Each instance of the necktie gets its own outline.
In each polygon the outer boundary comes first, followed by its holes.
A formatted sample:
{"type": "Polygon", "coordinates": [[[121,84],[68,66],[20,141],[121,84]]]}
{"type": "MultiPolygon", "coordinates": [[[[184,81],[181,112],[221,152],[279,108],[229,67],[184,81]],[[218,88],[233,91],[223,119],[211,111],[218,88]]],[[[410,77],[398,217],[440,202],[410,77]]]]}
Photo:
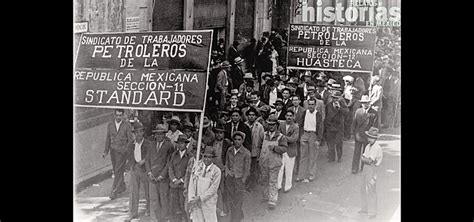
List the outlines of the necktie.
{"type": "Polygon", "coordinates": [[[204,172],[202,176],[203,177],[205,177],[207,170],[206,171],[207,167],[208,166],[204,166],[204,172]]]}
{"type": "Polygon", "coordinates": [[[237,130],[237,124],[233,124],[232,135],[232,137],[237,130]]]}
{"type": "Polygon", "coordinates": [[[296,116],[298,108],[297,110],[297,106],[296,108],[295,106],[294,111],[295,116],[296,116]]]}

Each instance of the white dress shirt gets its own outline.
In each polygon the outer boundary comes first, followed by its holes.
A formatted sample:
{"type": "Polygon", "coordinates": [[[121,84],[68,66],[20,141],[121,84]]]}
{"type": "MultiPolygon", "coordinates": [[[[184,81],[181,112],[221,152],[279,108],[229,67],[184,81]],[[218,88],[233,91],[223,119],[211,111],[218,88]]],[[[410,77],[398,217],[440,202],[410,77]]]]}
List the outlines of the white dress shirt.
{"type": "Polygon", "coordinates": [[[270,91],[269,96],[269,105],[273,105],[273,103],[275,103],[277,99],[277,90],[276,88],[272,91],[270,91]]]}
{"type": "Polygon", "coordinates": [[[140,162],[142,160],[141,153],[141,149],[144,139],[141,139],[143,140],[139,143],[135,142],[134,157],[136,162],[140,162]]]}
{"type": "Polygon", "coordinates": [[[118,122],[114,121],[115,122],[116,130],[117,131],[118,131],[120,126],[122,122],[123,121],[118,122]]]}
{"type": "Polygon", "coordinates": [[[383,153],[382,149],[378,143],[374,143],[373,145],[368,144],[363,154],[363,156],[372,160],[375,161],[375,165],[378,166],[381,164],[383,157],[383,153]]]}
{"type": "Polygon", "coordinates": [[[311,114],[310,110],[306,110],[305,117],[304,126],[304,130],[307,131],[311,131],[316,132],[316,114],[317,110],[316,110],[312,113],[311,114]]]}
{"type": "Polygon", "coordinates": [[[184,158],[183,157],[186,151],[186,149],[182,151],[179,151],[180,157],[180,158],[184,158]]]}

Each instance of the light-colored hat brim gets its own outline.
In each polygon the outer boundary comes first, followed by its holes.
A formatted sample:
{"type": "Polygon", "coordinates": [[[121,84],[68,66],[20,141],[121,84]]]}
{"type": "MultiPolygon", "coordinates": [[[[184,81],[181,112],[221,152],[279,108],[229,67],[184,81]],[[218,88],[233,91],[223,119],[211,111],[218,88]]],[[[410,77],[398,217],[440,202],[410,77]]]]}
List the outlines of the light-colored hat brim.
{"type": "Polygon", "coordinates": [[[369,134],[368,135],[368,131],[365,131],[365,135],[371,138],[378,139],[379,136],[378,135],[376,136],[369,134]]]}

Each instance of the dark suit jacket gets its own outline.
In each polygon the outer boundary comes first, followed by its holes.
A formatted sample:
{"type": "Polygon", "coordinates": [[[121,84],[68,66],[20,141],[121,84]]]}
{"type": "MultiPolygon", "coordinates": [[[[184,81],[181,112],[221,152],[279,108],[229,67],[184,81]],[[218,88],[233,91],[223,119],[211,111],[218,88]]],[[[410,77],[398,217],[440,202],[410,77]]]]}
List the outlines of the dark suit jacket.
{"type": "MultiPolygon", "coordinates": [[[[316,129],[317,139],[320,143],[321,142],[323,135],[323,123],[324,125],[322,118],[322,114],[316,110],[315,109],[316,115],[316,129]]],[[[302,117],[302,122],[301,129],[302,127],[304,132],[304,124],[307,110],[305,110],[302,117]]]]}
{"type": "MultiPolygon", "coordinates": [[[[289,108],[293,106],[291,99],[288,99],[286,103],[284,103],[283,110],[285,110],[285,111],[289,108]]],[[[282,100],[284,100],[283,97],[282,100]]]]}
{"type": "Polygon", "coordinates": [[[288,156],[291,157],[295,157],[297,154],[297,147],[299,140],[299,127],[297,123],[292,124],[288,129],[288,132],[286,129],[286,125],[287,125],[286,121],[280,123],[279,128],[278,128],[281,133],[286,136],[288,145],[287,152],[288,156]]]}
{"type": "MultiPolygon", "coordinates": [[[[278,115],[278,120],[286,120],[285,114],[286,116],[286,111],[282,109],[279,116],[278,115]]],[[[276,114],[276,111],[270,113],[272,116],[272,114],[276,114]]]]}
{"type": "Polygon", "coordinates": [[[349,109],[346,104],[343,98],[340,99],[341,108],[338,110],[335,109],[331,100],[330,101],[326,106],[326,117],[324,121],[324,129],[326,136],[327,141],[330,142],[338,143],[343,141],[344,131],[344,120],[345,114],[346,116],[349,111],[349,109]]]}
{"type": "MultiPolygon", "coordinates": [[[[252,142],[251,137],[251,133],[250,129],[244,122],[240,121],[238,125],[237,130],[243,132],[246,136],[243,145],[246,148],[250,151],[252,146],[251,147],[252,142]]],[[[231,135],[232,129],[232,122],[229,122],[224,126],[225,132],[224,136],[232,141],[233,140],[231,135]]]]}
{"type": "Polygon", "coordinates": [[[366,131],[370,128],[369,123],[369,117],[370,113],[364,113],[364,108],[360,108],[355,111],[355,113],[352,124],[352,131],[354,134],[355,140],[361,142],[365,143],[367,142],[367,138],[365,134],[365,130],[366,131]]]}
{"type": "MultiPolygon", "coordinates": [[[[148,151],[152,146],[152,142],[147,139],[144,138],[144,140],[141,147],[141,159],[146,161],[147,159],[148,151]]],[[[131,143],[129,146],[129,157],[130,169],[133,170],[136,163],[137,164],[139,163],[137,162],[136,162],[134,153],[135,147],[135,143],[131,143]]],[[[145,173],[146,169],[146,164],[141,165],[141,168],[145,173]]]]}
{"type": "Polygon", "coordinates": [[[189,152],[185,152],[183,158],[181,158],[178,150],[175,150],[171,156],[168,166],[168,171],[170,182],[170,187],[175,188],[184,188],[184,187],[183,183],[180,183],[180,184],[176,186],[172,181],[174,179],[184,179],[189,160],[192,156],[193,155],[189,152]]]}
{"type": "Polygon", "coordinates": [[[133,142],[132,129],[131,125],[123,119],[118,131],[116,130],[115,121],[115,120],[112,121],[108,123],[107,129],[105,145],[105,152],[109,152],[110,148],[111,149],[122,152],[128,152],[128,148],[131,142],[132,143],[133,142]]]}
{"type": "Polygon", "coordinates": [[[170,141],[165,139],[160,149],[157,151],[158,148],[156,147],[158,142],[156,141],[152,141],[151,146],[148,150],[146,165],[147,172],[151,172],[155,178],[158,178],[158,176],[162,176],[163,178],[168,179],[168,163],[171,155],[174,151],[175,150],[173,145],[170,141]]]}
{"type": "MultiPolygon", "coordinates": [[[[302,132],[303,126],[304,117],[306,109],[305,110],[302,106],[298,106],[297,109],[298,110],[294,118],[295,124],[296,122],[299,126],[300,130],[300,132],[302,132]]],[[[294,111],[294,106],[290,108],[290,109],[294,111]]]]}
{"type": "Polygon", "coordinates": [[[323,100],[325,105],[327,105],[328,101],[329,101],[330,95],[329,91],[327,89],[323,92],[322,99],[323,100]]]}

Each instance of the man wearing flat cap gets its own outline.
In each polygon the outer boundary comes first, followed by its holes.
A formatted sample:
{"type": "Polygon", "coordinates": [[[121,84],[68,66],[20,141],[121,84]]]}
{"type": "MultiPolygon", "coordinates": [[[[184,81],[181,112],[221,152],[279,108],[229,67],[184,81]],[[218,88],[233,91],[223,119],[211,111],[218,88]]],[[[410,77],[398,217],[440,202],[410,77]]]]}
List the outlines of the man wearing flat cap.
{"type": "Polygon", "coordinates": [[[278,126],[278,119],[276,115],[270,115],[267,120],[268,130],[265,134],[259,159],[259,163],[261,174],[261,181],[264,187],[263,192],[263,200],[267,202],[269,209],[274,209],[277,203],[278,199],[278,186],[277,186],[279,170],[282,165],[282,154],[287,151],[288,145],[286,136],[282,134],[277,130],[278,126]]]}
{"type": "Polygon", "coordinates": [[[171,156],[169,162],[168,167],[168,171],[170,183],[170,194],[171,204],[172,208],[171,213],[173,221],[181,221],[183,217],[187,222],[186,214],[184,208],[185,201],[183,196],[184,186],[184,181],[188,164],[188,162],[192,155],[186,150],[186,144],[190,142],[184,134],[178,136],[177,140],[175,141],[177,149],[171,156]]]}
{"type": "Polygon", "coordinates": [[[144,134],[145,128],[140,122],[135,122],[133,125],[133,129],[132,131],[135,137],[135,141],[129,145],[130,158],[129,160],[130,170],[130,174],[129,211],[130,215],[128,221],[138,217],[139,198],[140,184],[143,184],[145,193],[146,204],[146,208],[145,215],[148,216],[150,215],[149,183],[149,181],[146,172],[146,161],[149,149],[153,148],[152,142],[144,138],[144,134]]]}
{"type": "Polygon", "coordinates": [[[225,181],[227,196],[229,199],[229,203],[231,210],[231,221],[233,222],[240,221],[244,218],[244,214],[242,209],[243,199],[245,188],[245,184],[248,177],[250,173],[251,155],[249,150],[243,144],[246,138],[246,134],[240,131],[235,131],[232,137],[233,141],[233,145],[227,150],[225,168],[225,181]]]}
{"type": "Polygon", "coordinates": [[[164,221],[169,219],[170,215],[169,190],[168,161],[174,151],[174,146],[165,135],[167,130],[164,124],[158,124],[152,132],[155,133],[155,137],[156,141],[153,141],[152,147],[148,151],[146,158],[146,163],[147,175],[149,179],[150,199],[150,206],[151,208],[150,213],[152,218],[157,221],[164,221]]]}

